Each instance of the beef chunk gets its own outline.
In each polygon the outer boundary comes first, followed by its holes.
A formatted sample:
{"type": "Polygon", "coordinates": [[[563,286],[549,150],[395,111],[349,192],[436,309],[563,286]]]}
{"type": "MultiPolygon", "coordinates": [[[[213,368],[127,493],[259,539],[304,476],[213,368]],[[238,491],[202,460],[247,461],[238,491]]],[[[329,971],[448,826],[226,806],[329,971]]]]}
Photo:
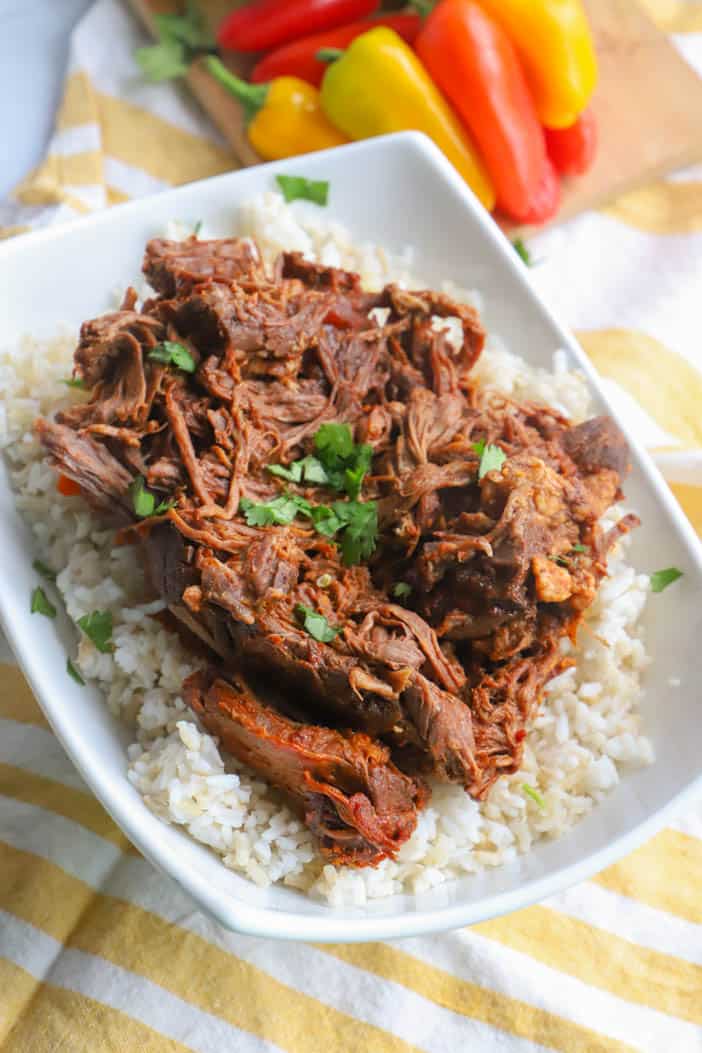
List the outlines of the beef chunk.
{"type": "Polygon", "coordinates": [[[322,853],[333,863],[361,866],[376,863],[387,856],[394,857],[400,846],[411,836],[417,822],[417,807],[421,807],[427,795],[423,785],[400,772],[391,762],[389,750],[359,732],[343,732],[316,725],[302,724],[285,717],[258,699],[240,675],[228,682],[198,673],[190,677],[184,686],[184,698],[208,730],[219,737],[225,749],[285,791],[295,803],[319,841],[322,853]]]}
{"type": "Polygon", "coordinates": [[[210,280],[227,283],[240,279],[256,281],[264,279],[264,271],[259,251],[254,242],[247,238],[237,238],[208,241],[192,237],[182,243],[158,238],[151,240],[147,245],[142,269],[152,287],[163,296],[170,298],[190,291],[194,286],[210,280]]]}

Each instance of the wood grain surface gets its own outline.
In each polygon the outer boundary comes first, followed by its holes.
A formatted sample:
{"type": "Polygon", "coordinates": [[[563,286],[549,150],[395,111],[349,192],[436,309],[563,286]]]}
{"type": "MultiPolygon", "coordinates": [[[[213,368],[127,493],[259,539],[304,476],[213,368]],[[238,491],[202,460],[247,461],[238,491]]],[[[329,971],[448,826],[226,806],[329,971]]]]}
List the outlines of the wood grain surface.
{"type": "MultiPolygon", "coordinates": [[[[586,0],[599,58],[600,77],[593,104],[599,122],[600,144],[596,163],[586,175],[564,183],[563,203],[557,220],[563,220],[653,180],[674,169],[702,161],[702,82],[635,0],[586,0]]],[[[261,161],[248,142],[240,105],[196,63],[187,77],[191,90],[231,145],[242,167],[261,161]]],[[[179,10],[179,0],[126,0],[145,25],[153,32],[153,14],[179,10]]],[[[230,0],[200,0],[201,7],[214,29],[234,5],[230,0]]],[[[229,53],[226,61],[235,72],[245,77],[254,61],[249,57],[229,53]]]]}

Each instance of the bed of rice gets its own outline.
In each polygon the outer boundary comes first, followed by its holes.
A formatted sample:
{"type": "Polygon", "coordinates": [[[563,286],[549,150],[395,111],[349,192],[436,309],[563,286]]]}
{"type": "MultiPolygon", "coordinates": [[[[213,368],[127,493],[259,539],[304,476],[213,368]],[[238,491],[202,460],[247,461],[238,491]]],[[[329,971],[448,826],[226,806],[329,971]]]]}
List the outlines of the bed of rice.
{"type": "MultiPolygon", "coordinates": [[[[19,347],[0,353],[0,444],[5,448],[18,505],[35,535],[36,555],[59,572],[55,584],[73,620],[96,609],[112,611],[114,652],[102,655],[84,635],[77,641],[76,664],[85,678],[100,685],[110,710],[134,728],[134,741],[128,750],[128,777],[154,812],[213,849],[226,866],[243,873],[259,885],[280,881],[337,904],[357,904],[401,891],[418,892],[477,869],[509,862],[541,838],[558,836],[570,828],[615,786],[628,769],[653,761],[653,749],[640,727],[639,704],[642,676],[648,662],[640,622],[650,581],[626,562],[626,540],[611,557],[608,576],[580,634],[575,666],[550,683],[540,715],[528,735],[522,770],[497,782],[485,803],[477,804],[458,787],[437,786],[412,838],[394,860],[361,872],[322,864],[310,834],[276,792],[238,763],[220,754],[216,738],[201,731],[179,696],[181,683],[195,665],[179,640],[154,618],[163,605],[144,595],[144,578],[133,547],[113,547],[113,531],[102,528],[81,498],[64,498],[56,492],[55,472],[48,466],[30,430],[35,418],[81,396],[59,383],[70,374],[75,334],[67,334],[48,345],[27,339],[19,347]]],[[[308,205],[286,205],[278,194],[260,195],[242,210],[240,232],[254,235],[269,257],[283,248],[298,249],[326,263],[358,270],[368,286],[375,287],[390,279],[421,285],[421,277],[412,276],[412,252],[391,259],[379,246],[354,245],[341,225],[321,220],[308,205]]],[[[586,388],[556,352],[553,373],[531,368],[491,338],[477,368],[482,382],[510,394],[554,404],[577,420],[588,413],[586,388]]],[[[480,307],[479,295],[445,283],[445,290],[480,307]]]]}

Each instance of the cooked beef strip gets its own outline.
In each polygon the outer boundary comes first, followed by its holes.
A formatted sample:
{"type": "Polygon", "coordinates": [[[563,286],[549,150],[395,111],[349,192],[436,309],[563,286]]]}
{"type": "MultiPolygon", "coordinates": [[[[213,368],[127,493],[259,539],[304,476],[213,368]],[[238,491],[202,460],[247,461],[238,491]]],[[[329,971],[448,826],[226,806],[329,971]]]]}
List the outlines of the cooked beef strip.
{"type": "Polygon", "coordinates": [[[158,238],[152,240],[147,244],[143,265],[143,272],[151,285],[157,292],[168,298],[190,291],[194,286],[208,279],[225,283],[240,279],[258,280],[264,277],[263,266],[258,248],[252,240],[247,238],[222,239],[213,241],[201,240],[194,236],[183,242],[170,241],[158,238]]]}
{"type": "Polygon", "coordinates": [[[143,269],[159,295],[137,308],[136,292],[128,289],[121,310],[83,325],[74,368],[90,387],[90,397],[37,428],[56,466],[80,484],[90,500],[124,524],[121,538],[140,541],[152,586],[183,625],[219,657],[226,684],[195,684],[192,704],[238,756],[245,747],[261,771],[297,798],[332,859],[364,862],[393,853],[412,827],[422,792],[381,793],[366,779],[353,794],[321,777],[324,742],[364,743],[371,734],[377,771],[388,777],[388,750],[403,770],[461,784],[475,797],[483,797],[500,774],[519,768],[524,738],[546,683],[564,664],[559,641],[574,636],[606,570],[607,549],[637,521],[629,516],[605,536],[597,520],[619,498],[629,459],[626,444],[608,417],[574,425],[552,408],[514,401],[478,386],[470,375],[485,338],[475,311],[441,294],[389,286],[375,294],[363,291],[358,276],[284,252],[269,275],[249,239],[202,242],[191,238],[182,243],[154,240],[148,244],[143,269]],[[374,454],[360,499],[376,501],[380,534],[367,564],[344,567],[338,547],[300,516],[288,525],[249,526],[240,499],[266,503],[289,491],[317,505],[345,499],[328,486],[282,481],[266,468],[313,454],[316,431],[326,421],[349,424],[356,443],[369,442],[374,454]],[[161,517],[136,522],[127,488],[138,474],[169,507],[161,517]],[[197,368],[192,375],[148,358],[156,342],[167,339],[185,344],[197,368]],[[297,605],[318,611],[338,633],[325,643],[306,632],[297,605]],[[506,462],[478,479],[481,451],[487,443],[501,447],[506,462]],[[311,749],[286,762],[292,740],[311,749]],[[309,783],[301,793],[300,770],[307,766],[309,783]],[[274,724],[293,715],[303,727],[274,724]],[[399,600],[394,590],[401,581],[410,592],[399,600]],[[255,677],[256,694],[240,679],[255,677]]]}
{"type": "Polygon", "coordinates": [[[285,791],[302,814],[319,841],[322,854],[334,864],[371,865],[394,855],[415,829],[418,812],[427,796],[423,784],[401,773],[390,761],[390,751],[363,733],[338,731],[317,725],[302,724],[285,717],[257,697],[241,675],[233,675],[229,682],[197,672],[184,683],[184,698],[208,730],[219,737],[225,749],[285,791]]]}

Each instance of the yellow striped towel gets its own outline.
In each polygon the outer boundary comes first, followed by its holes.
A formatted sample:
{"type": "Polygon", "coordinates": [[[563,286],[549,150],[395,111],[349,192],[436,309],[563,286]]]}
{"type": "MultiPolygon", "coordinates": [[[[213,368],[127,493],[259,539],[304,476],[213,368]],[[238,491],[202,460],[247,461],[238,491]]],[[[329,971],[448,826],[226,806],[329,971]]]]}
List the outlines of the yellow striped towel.
{"type": "MultiPolygon", "coordinates": [[[[341,1053],[363,1049],[376,1053],[557,1050],[566,1053],[643,1050],[686,1053],[702,1049],[702,808],[692,809],[633,855],[568,892],[511,916],[437,937],[361,946],[278,945],[221,932],[133,850],[88,792],[60,749],[16,667],[0,666],[0,1046],[4,1053],[95,1053],[145,1051],[341,1053]]],[[[538,289],[574,328],[624,410],[630,413],[697,529],[702,532],[702,365],[697,316],[702,276],[702,167],[650,186],[539,238],[533,250],[544,262],[532,274],[538,289]],[[590,283],[594,265],[606,280],[590,283]]],[[[140,83],[131,53],[144,40],[133,19],[117,0],[98,0],[75,32],[64,97],[46,161],[21,184],[6,214],[5,236],[233,167],[233,158],[193,103],[177,89],[140,83]]],[[[652,13],[702,73],[702,1],[645,0],[652,13]]]]}

